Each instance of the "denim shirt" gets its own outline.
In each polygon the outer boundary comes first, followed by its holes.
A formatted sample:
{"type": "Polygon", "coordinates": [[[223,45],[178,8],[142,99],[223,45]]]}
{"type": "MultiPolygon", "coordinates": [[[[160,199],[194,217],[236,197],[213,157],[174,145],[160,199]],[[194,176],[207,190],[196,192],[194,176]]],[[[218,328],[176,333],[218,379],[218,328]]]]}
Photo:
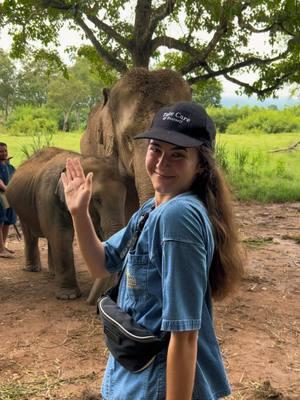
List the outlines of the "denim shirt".
{"type": "Polygon", "coordinates": [[[8,185],[10,179],[15,171],[15,169],[12,165],[5,162],[4,163],[0,162],[0,178],[6,186],[7,185],[8,185]]]}
{"type": "MultiPolygon", "coordinates": [[[[228,383],[214,329],[210,289],[208,283],[209,272],[214,250],[214,242],[212,228],[205,208],[196,196],[188,192],[173,198],[150,211],[155,199],[150,199],[132,217],[127,226],[105,242],[106,264],[109,272],[120,271],[126,262],[126,269],[121,281],[118,302],[121,308],[127,311],[139,323],[155,333],[161,331],[184,331],[199,330],[196,369],[192,400],[215,400],[230,394],[230,388],[228,383]],[[120,260],[120,253],[131,237],[141,215],[147,211],[151,212],[138,240],[136,248],[128,253],[124,260],[120,260]]],[[[160,353],[149,367],[138,373],[126,371],[110,354],[102,384],[102,395],[105,400],[164,400],[166,393],[166,350],[160,353]]]]}

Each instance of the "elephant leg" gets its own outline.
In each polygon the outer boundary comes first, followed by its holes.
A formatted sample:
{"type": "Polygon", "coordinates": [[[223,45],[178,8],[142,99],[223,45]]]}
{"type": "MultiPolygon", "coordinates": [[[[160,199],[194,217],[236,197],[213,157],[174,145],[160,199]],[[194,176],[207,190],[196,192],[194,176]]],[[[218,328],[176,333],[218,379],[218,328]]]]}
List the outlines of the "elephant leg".
{"type": "Polygon", "coordinates": [[[53,269],[55,273],[55,279],[57,287],[56,292],[56,296],[58,299],[67,300],[75,299],[81,296],[81,293],[77,283],[76,276],[72,244],[73,242],[73,232],[58,230],[54,230],[57,232],[52,232],[51,238],[48,238],[50,244],[51,254],[51,264],[53,265],[53,269]]]}
{"type": "Polygon", "coordinates": [[[37,272],[41,271],[41,263],[39,250],[38,245],[38,237],[32,234],[32,233],[28,225],[22,221],[21,220],[21,224],[24,237],[24,243],[25,261],[25,265],[23,269],[30,272],[37,272]]]}
{"type": "Polygon", "coordinates": [[[103,279],[96,279],[92,287],[87,300],[88,304],[93,305],[95,305],[98,298],[107,290],[115,284],[116,280],[116,274],[115,274],[103,279]]]}
{"type": "Polygon", "coordinates": [[[54,278],[55,277],[55,273],[54,262],[52,254],[51,246],[48,240],[48,268],[50,277],[54,278]]]}

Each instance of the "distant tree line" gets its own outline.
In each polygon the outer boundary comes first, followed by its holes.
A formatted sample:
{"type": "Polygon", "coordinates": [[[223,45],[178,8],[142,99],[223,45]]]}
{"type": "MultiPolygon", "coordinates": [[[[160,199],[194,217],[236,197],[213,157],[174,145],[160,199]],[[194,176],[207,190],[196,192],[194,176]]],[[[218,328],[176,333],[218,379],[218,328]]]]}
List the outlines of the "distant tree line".
{"type": "MultiPolygon", "coordinates": [[[[35,117],[40,114],[45,118],[52,119],[53,115],[57,121],[57,127],[65,131],[72,129],[80,129],[81,125],[85,122],[89,111],[102,96],[102,90],[105,84],[99,76],[96,70],[91,68],[90,64],[85,58],[77,57],[73,65],[66,69],[64,72],[56,70],[44,59],[34,60],[29,57],[25,58],[22,63],[14,61],[9,55],[0,49],[0,110],[3,122],[10,124],[17,117],[10,114],[15,110],[18,114],[22,114],[22,109],[24,109],[23,113],[29,114],[34,112],[31,110],[44,108],[47,111],[35,111],[35,117]]],[[[110,80],[115,81],[119,75],[111,73],[110,80]]]]}
{"type": "MultiPolygon", "coordinates": [[[[59,69],[48,60],[42,57],[37,60],[29,57],[17,62],[0,48],[0,113],[2,121],[10,130],[14,129],[19,133],[28,134],[32,131],[60,129],[64,131],[84,129],[90,110],[102,97],[103,87],[112,86],[119,77],[119,73],[106,65],[98,58],[92,62],[87,56],[87,49],[83,48],[77,55],[72,65],[63,70],[59,69]]],[[[217,79],[212,79],[206,83],[199,82],[191,86],[194,100],[206,106],[220,107],[222,88],[221,84],[217,79]]]]}

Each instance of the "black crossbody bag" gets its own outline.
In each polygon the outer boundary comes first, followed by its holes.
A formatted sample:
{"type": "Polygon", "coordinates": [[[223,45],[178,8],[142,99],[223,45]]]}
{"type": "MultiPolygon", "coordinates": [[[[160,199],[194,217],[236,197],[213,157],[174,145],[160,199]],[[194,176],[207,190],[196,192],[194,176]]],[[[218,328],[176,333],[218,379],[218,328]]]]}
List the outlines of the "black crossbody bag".
{"type": "MultiPolygon", "coordinates": [[[[154,361],[157,354],[167,347],[169,342],[170,336],[170,332],[162,332],[158,335],[155,335],[150,331],[138,323],[126,312],[121,309],[117,304],[118,292],[121,279],[126,268],[126,263],[122,269],[116,285],[111,288],[102,296],[97,300],[97,312],[102,320],[105,339],[106,344],[113,357],[125,368],[130,371],[136,373],[143,371],[154,361]]],[[[120,257],[124,259],[129,250],[133,250],[141,233],[149,214],[145,213],[141,217],[139,221],[132,237],[122,251],[120,257]]]]}

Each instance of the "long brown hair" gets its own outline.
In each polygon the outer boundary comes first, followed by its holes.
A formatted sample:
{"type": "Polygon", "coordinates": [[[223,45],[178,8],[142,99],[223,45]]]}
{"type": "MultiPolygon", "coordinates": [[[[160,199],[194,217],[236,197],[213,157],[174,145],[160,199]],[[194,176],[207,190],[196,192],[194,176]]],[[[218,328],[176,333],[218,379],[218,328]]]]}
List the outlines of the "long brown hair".
{"type": "Polygon", "coordinates": [[[207,209],[210,219],[214,229],[215,249],[209,276],[210,285],[212,292],[212,296],[216,299],[221,299],[232,292],[234,288],[243,275],[243,269],[244,259],[238,238],[237,229],[234,219],[231,194],[220,169],[217,165],[212,151],[203,145],[198,148],[200,164],[202,168],[201,172],[196,178],[192,187],[193,192],[197,195],[204,204],[207,209]]]}

